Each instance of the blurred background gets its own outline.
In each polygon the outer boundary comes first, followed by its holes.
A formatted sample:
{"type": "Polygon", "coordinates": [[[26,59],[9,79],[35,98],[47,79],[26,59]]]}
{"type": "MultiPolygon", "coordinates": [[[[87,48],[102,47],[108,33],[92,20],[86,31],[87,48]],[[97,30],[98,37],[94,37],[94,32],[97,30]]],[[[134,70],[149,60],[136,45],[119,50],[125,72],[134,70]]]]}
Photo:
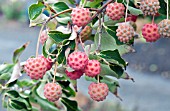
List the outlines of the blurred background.
{"type": "MultiPolygon", "coordinates": [[[[135,82],[123,80],[119,80],[120,83],[119,94],[124,101],[121,101],[110,93],[106,100],[107,101],[97,103],[93,102],[89,98],[88,94],[86,89],[90,82],[86,82],[83,77],[78,82],[78,88],[80,92],[77,96],[83,111],[169,111],[170,109],[170,48],[170,39],[162,38],[157,41],[157,42],[153,43],[149,43],[141,42],[144,40],[137,40],[134,45],[135,53],[130,53],[123,56],[123,57],[129,64],[127,71],[130,76],[134,78],[135,82]]],[[[12,55],[14,50],[22,45],[28,41],[31,42],[21,57],[21,61],[25,61],[29,57],[32,55],[35,55],[36,42],[38,37],[39,28],[29,28],[29,22],[28,18],[27,9],[30,4],[36,2],[33,0],[0,0],[0,64],[4,63],[8,63],[12,62],[12,55]]],[[[144,23],[150,23],[149,18],[141,18],[137,20],[137,26],[138,26],[137,30],[140,31],[144,23]]],[[[0,111],[6,111],[2,107],[0,102],[0,111]]],[[[160,22],[158,18],[156,22],[160,22]]]]}

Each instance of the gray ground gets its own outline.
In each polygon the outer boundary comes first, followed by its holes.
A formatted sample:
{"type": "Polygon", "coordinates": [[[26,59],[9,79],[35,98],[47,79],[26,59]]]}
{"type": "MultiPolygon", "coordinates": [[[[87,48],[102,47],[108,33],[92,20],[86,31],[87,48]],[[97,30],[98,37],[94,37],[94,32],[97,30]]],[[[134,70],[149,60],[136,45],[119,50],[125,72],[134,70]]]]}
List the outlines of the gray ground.
{"type": "MultiPolygon", "coordinates": [[[[159,42],[151,44],[136,44],[135,47],[138,52],[134,54],[129,54],[126,56],[124,56],[129,63],[130,61],[130,66],[127,71],[134,78],[136,82],[134,83],[130,81],[120,80],[120,84],[121,88],[120,87],[119,92],[122,98],[123,98],[123,102],[121,102],[116,98],[110,94],[107,98],[109,101],[114,102],[119,102],[125,107],[132,108],[137,107],[139,111],[169,111],[170,109],[170,89],[169,87],[170,81],[155,73],[160,73],[169,71],[170,69],[170,62],[169,60],[170,48],[169,46],[170,40],[166,39],[162,40],[159,41],[159,42]],[[155,72],[151,74],[150,75],[149,71],[155,72]],[[155,67],[156,64],[156,69],[155,67]]],[[[37,41],[38,31],[40,31],[36,28],[30,28],[29,29],[28,24],[24,23],[25,24],[19,24],[15,22],[5,22],[1,17],[0,20],[0,63],[7,62],[11,62],[12,56],[12,54],[14,50],[28,41],[31,41],[31,43],[25,51],[25,53],[21,56],[21,60],[26,60],[29,56],[34,55],[35,55],[36,39],[37,41]]],[[[83,79],[81,79],[81,83],[79,80],[79,90],[82,90],[86,95],[87,93],[87,87],[88,83],[83,79]]],[[[2,107],[0,104],[0,111],[6,111],[1,109],[2,107]]],[[[164,74],[164,73],[161,75],[168,75],[169,73],[164,74]]]]}

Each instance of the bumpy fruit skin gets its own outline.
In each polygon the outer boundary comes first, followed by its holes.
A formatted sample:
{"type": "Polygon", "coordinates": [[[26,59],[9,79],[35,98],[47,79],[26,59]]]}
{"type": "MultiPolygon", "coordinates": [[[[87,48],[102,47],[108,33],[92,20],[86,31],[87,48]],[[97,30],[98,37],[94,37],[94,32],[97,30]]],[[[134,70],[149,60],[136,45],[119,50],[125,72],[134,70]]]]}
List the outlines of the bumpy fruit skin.
{"type": "Polygon", "coordinates": [[[113,20],[118,20],[124,16],[124,14],[125,8],[123,4],[121,3],[113,2],[115,3],[111,3],[107,5],[106,9],[106,13],[109,18],[113,20]]]}
{"type": "Polygon", "coordinates": [[[83,70],[87,64],[88,62],[88,57],[84,52],[76,51],[78,52],[74,52],[69,55],[67,59],[67,64],[72,68],[75,70],[83,70]]]}
{"type": "Polygon", "coordinates": [[[75,80],[80,78],[83,74],[84,73],[80,70],[76,70],[72,72],[68,72],[67,69],[65,72],[68,77],[72,80],[75,80]]]}
{"type": "Polygon", "coordinates": [[[40,37],[40,43],[43,44],[44,44],[47,39],[48,39],[48,35],[46,30],[43,30],[40,37]]]}
{"type": "Polygon", "coordinates": [[[144,15],[147,16],[145,15],[150,15],[155,16],[157,14],[160,7],[160,5],[159,0],[142,0],[140,5],[140,9],[142,10],[144,15]]]}
{"type": "Polygon", "coordinates": [[[78,8],[73,8],[71,15],[71,19],[74,25],[77,25],[79,27],[84,26],[88,23],[91,18],[90,12],[89,9],[85,8],[80,8],[76,7],[78,8]]]}
{"type": "Polygon", "coordinates": [[[158,31],[158,25],[153,23],[154,24],[145,24],[142,29],[142,34],[144,38],[145,38],[147,42],[153,42],[157,41],[160,37],[160,35],[158,31]]]}
{"type": "Polygon", "coordinates": [[[88,88],[88,93],[92,99],[99,102],[100,101],[104,101],[102,100],[106,99],[107,94],[108,96],[109,89],[107,85],[108,84],[102,83],[91,83],[88,88]]]}
{"type": "Polygon", "coordinates": [[[31,79],[36,79],[37,80],[41,78],[43,78],[43,77],[45,74],[47,70],[47,64],[44,58],[43,58],[39,56],[35,58],[29,58],[26,62],[24,66],[24,68],[25,72],[29,75],[27,76],[30,76],[31,79]]]}
{"type": "Polygon", "coordinates": [[[158,25],[158,29],[161,36],[165,37],[170,38],[170,20],[165,19],[161,21],[158,25]]]}
{"type": "MultiPolygon", "coordinates": [[[[85,27],[81,32],[80,34],[82,42],[86,41],[89,37],[91,35],[92,29],[90,26],[85,26],[85,27]]],[[[76,24],[74,27],[74,29],[77,33],[78,32],[80,28],[80,26],[79,28],[76,24]]]]}
{"type": "Polygon", "coordinates": [[[95,77],[96,75],[100,74],[101,69],[100,64],[100,62],[96,60],[89,60],[87,65],[86,66],[84,70],[85,74],[86,75],[90,77],[95,77]]]}
{"type": "Polygon", "coordinates": [[[54,83],[47,83],[44,88],[44,96],[46,97],[48,101],[54,102],[58,100],[59,100],[59,99],[62,95],[62,90],[61,86],[54,83]]]}
{"type": "Polygon", "coordinates": [[[39,57],[40,57],[46,61],[46,63],[47,71],[51,69],[52,65],[53,64],[52,59],[48,58],[46,58],[42,55],[39,55],[39,57]]]}
{"type": "Polygon", "coordinates": [[[116,35],[117,35],[119,40],[124,43],[128,43],[131,39],[132,40],[135,34],[135,32],[132,26],[128,23],[120,23],[117,30],[115,31],[117,32],[116,35]]]}

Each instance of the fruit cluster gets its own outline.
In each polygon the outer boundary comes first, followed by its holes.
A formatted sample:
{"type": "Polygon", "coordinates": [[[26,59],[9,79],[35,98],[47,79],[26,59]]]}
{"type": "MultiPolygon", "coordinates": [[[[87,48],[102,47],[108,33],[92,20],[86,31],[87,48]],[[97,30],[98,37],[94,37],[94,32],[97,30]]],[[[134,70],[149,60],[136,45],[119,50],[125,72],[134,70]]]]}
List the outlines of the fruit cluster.
{"type": "MultiPolygon", "coordinates": [[[[97,76],[99,78],[99,75],[101,71],[101,66],[99,61],[97,60],[90,60],[85,52],[83,52],[75,50],[75,51],[68,55],[67,60],[67,68],[65,69],[65,73],[67,77],[71,80],[76,80],[80,78],[80,77],[84,75],[93,78],[97,76]],[[67,69],[68,67],[72,69],[71,71],[67,69]]],[[[128,43],[133,39],[135,35],[135,31],[133,27],[129,22],[136,22],[137,16],[135,15],[125,14],[125,9],[127,10],[124,5],[125,4],[115,2],[114,3],[110,3],[104,8],[106,8],[106,12],[105,14],[112,20],[119,20],[125,16],[125,22],[121,23],[120,22],[116,31],[116,37],[117,35],[119,41],[123,43],[128,43]]],[[[92,21],[91,13],[89,9],[90,8],[87,8],[77,7],[72,9],[71,18],[73,26],[73,30],[78,33],[82,27],[84,27],[80,34],[79,33],[80,38],[76,38],[80,44],[80,39],[81,38],[82,43],[83,42],[89,39],[89,37],[92,32],[92,28],[87,24],[92,21]]],[[[26,62],[24,67],[25,71],[31,79],[37,79],[35,80],[41,79],[45,75],[46,71],[50,70],[53,64],[52,60],[41,55],[35,58],[29,58],[26,62]]],[[[160,36],[169,37],[170,39],[170,22],[169,20],[165,20],[161,21],[158,25],[154,23],[154,18],[151,24],[145,24],[142,29],[142,34],[144,38],[145,38],[147,42],[153,42],[157,41],[160,37],[160,36]]],[[[91,98],[96,101],[103,101],[106,97],[107,96],[109,91],[109,87],[104,83],[100,83],[100,81],[98,80],[98,84],[94,82],[90,84],[88,88],[88,92],[91,98]]],[[[62,90],[61,86],[55,83],[47,83],[44,88],[44,95],[49,101],[54,102],[58,100],[62,95],[62,90]]],[[[158,0],[142,0],[140,6],[140,8],[145,16],[148,15],[155,16],[158,12],[159,8],[160,8],[158,0]]],[[[40,41],[43,45],[48,38],[47,30],[44,30],[41,34],[40,39],[40,41]]]]}

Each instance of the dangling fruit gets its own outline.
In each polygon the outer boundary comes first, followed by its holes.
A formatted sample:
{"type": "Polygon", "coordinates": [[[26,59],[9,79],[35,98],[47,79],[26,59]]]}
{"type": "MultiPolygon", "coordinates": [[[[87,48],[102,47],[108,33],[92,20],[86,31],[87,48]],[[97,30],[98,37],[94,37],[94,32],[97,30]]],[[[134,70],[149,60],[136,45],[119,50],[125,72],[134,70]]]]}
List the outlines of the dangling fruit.
{"type": "Polygon", "coordinates": [[[76,70],[72,72],[68,72],[67,69],[65,72],[68,77],[72,80],[75,80],[80,78],[83,74],[84,73],[80,70],[76,70]]]}
{"type": "Polygon", "coordinates": [[[124,43],[128,43],[131,39],[132,40],[135,34],[134,28],[128,23],[120,23],[117,30],[115,31],[117,32],[116,35],[117,35],[119,40],[124,43]]]}
{"type": "Polygon", "coordinates": [[[157,14],[160,7],[160,5],[159,0],[142,0],[140,5],[140,9],[142,10],[144,15],[147,16],[145,15],[150,15],[155,16],[157,14]]]}
{"type": "Polygon", "coordinates": [[[107,5],[106,9],[106,13],[109,18],[113,20],[118,20],[124,16],[124,14],[125,8],[123,4],[121,3],[113,2],[115,3],[111,3],[107,5]]]}
{"type": "Polygon", "coordinates": [[[52,59],[48,58],[46,58],[42,55],[38,56],[41,57],[46,61],[46,63],[47,71],[51,69],[52,65],[53,64],[52,59]]]}
{"type": "Polygon", "coordinates": [[[170,38],[170,20],[165,19],[161,21],[158,25],[159,34],[164,37],[170,38]]]}
{"type": "Polygon", "coordinates": [[[151,24],[145,24],[142,29],[142,34],[144,38],[145,38],[147,42],[153,42],[157,41],[160,37],[160,35],[158,31],[158,25],[153,23],[151,24]]]}
{"type": "Polygon", "coordinates": [[[44,44],[47,39],[48,39],[48,35],[46,30],[43,30],[40,37],[40,43],[43,44],[44,44]]]}
{"type": "Polygon", "coordinates": [[[108,84],[102,83],[91,83],[88,88],[88,93],[92,99],[99,102],[100,101],[104,101],[102,100],[106,99],[107,94],[108,96],[109,89],[107,85],[108,84]]]}
{"type": "MultiPolygon", "coordinates": [[[[85,26],[85,28],[81,31],[79,36],[81,36],[81,38],[82,42],[86,41],[86,39],[87,41],[90,35],[91,35],[92,29],[90,26],[85,26]]],[[[76,25],[75,24],[74,29],[77,33],[78,32],[80,28],[76,25]]]]}
{"type": "Polygon", "coordinates": [[[93,77],[94,77],[99,74],[100,74],[101,69],[100,64],[101,63],[97,60],[89,60],[87,65],[86,66],[84,70],[86,76],[93,77]]]}
{"type": "Polygon", "coordinates": [[[75,70],[83,70],[87,64],[88,62],[88,56],[83,52],[77,51],[79,52],[74,52],[69,55],[67,60],[67,64],[72,68],[75,70]]]}
{"type": "Polygon", "coordinates": [[[43,58],[40,56],[39,57],[33,58],[29,58],[26,62],[24,66],[24,68],[25,72],[29,75],[27,76],[30,76],[31,79],[36,79],[37,80],[43,78],[43,77],[45,74],[47,70],[47,61],[43,58]]]}
{"type": "Polygon", "coordinates": [[[73,8],[71,15],[71,19],[74,25],[77,25],[79,27],[84,26],[90,21],[91,17],[89,9],[85,8],[80,8],[76,7],[78,8],[73,8]]]}
{"type": "Polygon", "coordinates": [[[46,97],[48,101],[54,102],[58,100],[59,100],[59,99],[62,95],[62,90],[61,86],[54,83],[47,83],[44,87],[44,96],[46,97]]]}

